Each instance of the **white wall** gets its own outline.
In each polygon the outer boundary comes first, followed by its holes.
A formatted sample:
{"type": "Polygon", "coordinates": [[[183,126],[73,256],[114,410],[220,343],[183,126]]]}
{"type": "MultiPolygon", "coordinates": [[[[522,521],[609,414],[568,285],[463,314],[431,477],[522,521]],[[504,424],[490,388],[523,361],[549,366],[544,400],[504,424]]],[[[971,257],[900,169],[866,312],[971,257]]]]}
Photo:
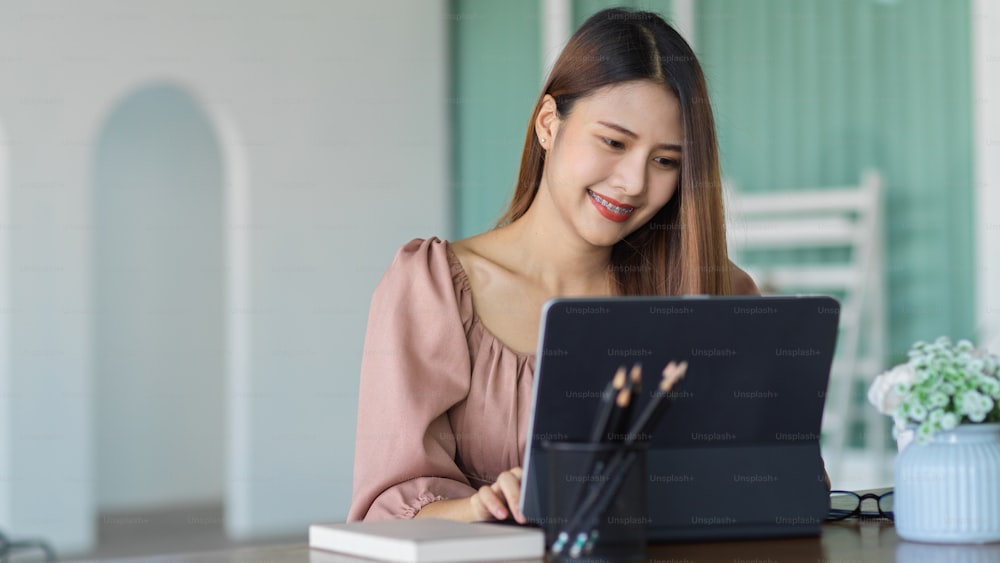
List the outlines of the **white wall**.
{"type": "Polygon", "coordinates": [[[1000,34],[995,33],[1000,25],[1000,4],[992,0],[974,0],[972,8],[974,100],[973,126],[975,130],[975,174],[977,219],[976,236],[977,244],[977,312],[982,344],[988,346],[994,353],[1000,353],[1000,34]]]}
{"type": "Polygon", "coordinates": [[[9,297],[10,264],[9,259],[9,242],[10,230],[8,161],[7,152],[8,143],[2,121],[0,123],[0,523],[10,521],[10,454],[9,439],[11,434],[10,355],[9,347],[10,341],[9,331],[11,312],[9,297]]]}
{"type": "Polygon", "coordinates": [[[0,478],[0,527],[12,534],[48,537],[65,553],[92,545],[95,498],[93,338],[91,184],[97,135],[120,99],[151,83],[171,82],[192,94],[221,138],[225,180],[227,343],[225,431],[227,527],[234,536],[302,533],[310,521],[343,519],[349,502],[358,370],[369,296],[396,249],[411,237],[448,233],[446,21],[444,1],[381,0],[376,2],[178,2],[174,0],[93,2],[0,0],[0,117],[9,139],[12,224],[9,277],[11,285],[10,392],[0,425],[0,478]],[[3,461],[11,466],[4,483],[3,461]]]}

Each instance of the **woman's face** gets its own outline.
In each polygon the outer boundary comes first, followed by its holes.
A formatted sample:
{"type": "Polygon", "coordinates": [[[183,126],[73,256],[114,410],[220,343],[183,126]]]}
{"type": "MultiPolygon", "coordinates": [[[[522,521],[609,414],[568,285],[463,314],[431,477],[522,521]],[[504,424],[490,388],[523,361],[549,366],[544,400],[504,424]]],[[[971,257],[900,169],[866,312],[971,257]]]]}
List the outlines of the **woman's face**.
{"type": "Polygon", "coordinates": [[[641,80],[605,87],[584,98],[577,100],[568,116],[561,119],[555,114],[555,101],[547,95],[536,121],[536,133],[546,152],[543,173],[537,197],[550,198],[545,207],[554,211],[554,218],[591,244],[597,246],[612,246],[650,220],[674,195],[679,179],[683,133],[679,102],[663,85],[641,80]]]}

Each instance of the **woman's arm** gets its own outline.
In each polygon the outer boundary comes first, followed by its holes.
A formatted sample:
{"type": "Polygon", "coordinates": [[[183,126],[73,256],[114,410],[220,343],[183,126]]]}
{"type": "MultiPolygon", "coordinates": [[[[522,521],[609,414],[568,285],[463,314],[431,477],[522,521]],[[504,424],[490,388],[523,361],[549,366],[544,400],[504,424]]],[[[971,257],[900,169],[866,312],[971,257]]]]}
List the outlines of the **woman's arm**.
{"type": "Polygon", "coordinates": [[[521,467],[516,467],[502,473],[494,484],[481,487],[477,493],[467,498],[442,500],[428,504],[422,508],[415,517],[435,517],[470,522],[498,519],[504,520],[511,515],[517,522],[526,523],[526,519],[520,511],[520,490],[522,471],[521,467]]]}
{"type": "Polygon", "coordinates": [[[425,505],[444,499],[467,498],[476,493],[456,463],[457,444],[448,414],[449,410],[467,397],[470,383],[471,365],[463,320],[444,244],[433,240],[411,242],[400,251],[377,287],[372,298],[362,359],[352,503],[348,516],[348,521],[414,517],[425,505]]]}
{"type": "Polygon", "coordinates": [[[486,518],[479,518],[473,512],[470,497],[459,499],[445,499],[436,501],[428,504],[421,508],[414,518],[440,518],[465,522],[472,522],[484,520],[486,518]]]}

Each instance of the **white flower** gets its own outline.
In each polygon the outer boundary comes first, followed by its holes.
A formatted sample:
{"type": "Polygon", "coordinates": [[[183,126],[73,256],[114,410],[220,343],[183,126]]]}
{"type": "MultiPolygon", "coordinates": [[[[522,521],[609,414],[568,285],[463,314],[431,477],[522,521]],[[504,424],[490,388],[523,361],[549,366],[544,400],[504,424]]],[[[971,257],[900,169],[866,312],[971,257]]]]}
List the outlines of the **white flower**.
{"type": "Polygon", "coordinates": [[[914,369],[908,362],[897,366],[875,378],[868,390],[868,401],[883,414],[891,415],[902,402],[903,398],[899,391],[898,384],[912,385],[916,377],[914,369]]]}
{"type": "Polygon", "coordinates": [[[872,383],[868,392],[868,399],[882,414],[891,414],[897,428],[916,428],[916,441],[925,442],[936,432],[953,429],[962,424],[1000,421],[1000,357],[972,346],[971,342],[964,340],[952,345],[948,338],[942,336],[931,343],[916,342],[909,352],[906,363],[878,376],[872,383]]]}
{"type": "Polygon", "coordinates": [[[941,425],[942,429],[946,430],[950,430],[956,427],[958,423],[958,417],[954,413],[945,413],[941,420],[941,425]]]}

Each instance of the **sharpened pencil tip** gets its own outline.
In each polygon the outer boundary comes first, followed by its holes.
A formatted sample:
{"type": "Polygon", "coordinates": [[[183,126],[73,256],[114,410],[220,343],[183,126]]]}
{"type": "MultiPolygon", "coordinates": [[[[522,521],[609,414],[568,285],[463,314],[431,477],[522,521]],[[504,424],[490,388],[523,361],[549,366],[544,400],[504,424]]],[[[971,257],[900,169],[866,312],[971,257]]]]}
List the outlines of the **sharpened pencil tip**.
{"type": "Polygon", "coordinates": [[[637,363],[631,368],[630,378],[633,386],[637,391],[641,390],[642,368],[641,363],[637,363]]]}
{"type": "Polygon", "coordinates": [[[671,361],[664,369],[663,374],[663,378],[660,384],[660,391],[665,393],[669,391],[677,381],[685,375],[688,365],[686,361],[685,361],[678,365],[676,362],[671,361]]]}
{"type": "Polygon", "coordinates": [[[613,378],[613,387],[619,390],[624,388],[626,381],[626,377],[627,371],[625,365],[619,367],[615,374],[613,378]]]}
{"type": "Polygon", "coordinates": [[[630,403],[631,395],[628,389],[622,389],[618,394],[616,400],[617,406],[624,408],[630,403]]]}

